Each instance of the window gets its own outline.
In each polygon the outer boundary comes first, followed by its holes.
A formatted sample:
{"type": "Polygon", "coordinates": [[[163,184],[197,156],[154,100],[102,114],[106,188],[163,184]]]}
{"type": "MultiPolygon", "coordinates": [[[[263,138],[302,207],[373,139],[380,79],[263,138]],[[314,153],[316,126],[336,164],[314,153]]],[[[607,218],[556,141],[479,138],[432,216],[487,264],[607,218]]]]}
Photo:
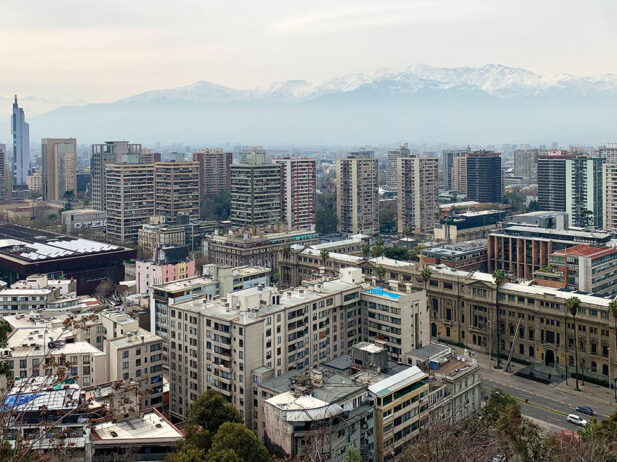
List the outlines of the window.
{"type": "Polygon", "coordinates": [[[125,359],[129,357],[129,352],[128,350],[124,350],[122,354],[122,358],[124,358],[125,359]]]}

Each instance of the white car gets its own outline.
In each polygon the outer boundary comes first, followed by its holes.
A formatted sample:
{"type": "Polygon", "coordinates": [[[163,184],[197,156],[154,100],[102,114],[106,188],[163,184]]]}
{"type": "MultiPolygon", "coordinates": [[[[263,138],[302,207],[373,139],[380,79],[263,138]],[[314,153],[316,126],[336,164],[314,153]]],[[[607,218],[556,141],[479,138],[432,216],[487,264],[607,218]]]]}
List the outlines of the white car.
{"type": "Polygon", "coordinates": [[[569,414],[567,417],[567,421],[579,426],[585,426],[587,423],[587,421],[579,416],[575,414],[569,414]]]}

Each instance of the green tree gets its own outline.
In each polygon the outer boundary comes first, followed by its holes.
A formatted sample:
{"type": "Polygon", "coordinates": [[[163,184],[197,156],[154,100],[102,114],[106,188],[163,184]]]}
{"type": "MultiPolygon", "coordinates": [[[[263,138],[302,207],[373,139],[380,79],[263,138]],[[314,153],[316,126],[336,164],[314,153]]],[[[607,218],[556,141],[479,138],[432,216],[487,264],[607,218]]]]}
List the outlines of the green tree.
{"type": "Polygon", "coordinates": [[[240,423],[227,422],[221,425],[212,442],[212,445],[207,454],[207,462],[267,462],[271,460],[269,453],[265,448],[258,440],[254,432],[253,432],[240,423]]]}
{"type": "Polygon", "coordinates": [[[282,251],[282,253],[285,259],[289,258],[289,257],[291,254],[291,245],[288,243],[287,243],[283,246],[282,251]]]}
{"type": "Polygon", "coordinates": [[[420,275],[424,285],[424,289],[426,292],[428,283],[429,282],[432,275],[432,270],[427,266],[422,269],[420,275]]]}
{"type": "Polygon", "coordinates": [[[407,250],[403,247],[389,247],[384,250],[384,255],[389,258],[391,258],[397,260],[408,260],[409,256],[407,250]]]}
{"type": "Polygon", "coordinates": [[[497,367],[501,367],[501,343],[500,338],[501,330],[499,312],[499,291],[501,286],[506,279],[505,273],[502,270],[498,269],[492,273],[492,277],[496,287],[495,304],[496,321],[497,337],[497,367]]]}
{"type": "Polygon", "coordinates": [[[200,395],[192,405],[187,422],[185,437],[186,443],[195,448],[207,451],[210,449],[214,436],[222,425],[226,423],[238,423],[242,422],[238,411],[231,405],[219,394],[212,390],[208,390],[205,394],[200,395]]]}
{"type": "Polygon", "coordinates": [[[396,226],[396,211],[392,205],[387,206],[380,206],[379,211],[379,216],[380,234],[391,234],[395,232],[396,226]]]}
{"type": "Polygon", "coordinates": [[[336,209],[336,193],[327,191],[317,196],[316,217],[316,231],[321,234],[336,232],[338,221],[336,209]]]}
{"type": "Polygon", "coordinates": [[[365,258],[371,253],[371,246],[368,244],[364,244],[362,247],[362,253],[365,258]]]}
{"type": "Polygon", "coordinates": [[[182,444],[179,448],[175,453],[169,455],[166,459],[167,462],[206,462],[206,455],[204,451],[188,444],[182,444]]]}
{"type": "Polygon", "coordinates": [[[382,247],[377,245],[374,245],[371,249],[371,255],[375,258],[376,258],[382,255],[382,247]]]}
{"type": "Polygon", "coordinates": [[[202,219],[206,219],[218,221],[224,221],[229,219],[231,203],[231,194],[227,191],[221,191],[214,195],[206,195],[202,200],[200,208],[200,216],[202,219]]]}
{"type": "Polygon", "coordinates": [[[355,448],[351,447],[350,447],[348,451],[344,460],[344,462],[362,462],[362,459],[360,455],[355,448]]]}
{"type": "Polygon", "coordinates": [[[575,370],[576,390],[580,391],[579,385],[578,358],[577,328],[576,323],[576,317],[581,305],[581,300],[577,297],[571,297],[566,300],[566,305],[567,309],[571,315],[573,320],[574,336],[575,360],[575,370]]]}
{"type": "Polygon", "coordinates": [[[376,268],[376,273],[379,279],[379,281],[383,281],[383,279],[386,273],[386,269],[382,266],[381,265],[376,268]]]}
{"type": "Polygon", "coordinates": [[[326,249],[322,249],[320,252],[320,259],[322,263],[323,266],[326,266],[329,259],[329,251],[326,249]]]}
{"type": "Polygon", "coordinates": [[[410,243],[409,239],[413,233],[413,232],[412,228],[408,225],[404,227],[403,232],[404,235],[407,239],[406,243],[407,247],[407,250],[409,250],[409,243],[410,243]]]}

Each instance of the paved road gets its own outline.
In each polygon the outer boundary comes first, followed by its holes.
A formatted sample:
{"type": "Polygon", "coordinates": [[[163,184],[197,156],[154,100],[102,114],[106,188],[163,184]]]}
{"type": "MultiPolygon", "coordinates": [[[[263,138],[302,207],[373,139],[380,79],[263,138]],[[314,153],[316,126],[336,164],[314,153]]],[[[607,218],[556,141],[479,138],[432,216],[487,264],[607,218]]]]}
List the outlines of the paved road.
{"type": "MultiPolygon", "coordinates": [[[[567,414],[574,413],[577,406],[588,406],[594,409],[597,414],[596,418],[603,419],[613,412],[613,408],[587,399],[582,395],[578,397],[555,389],[549,386],[519,377],[481,369],[480,374],[484,388],[491,389],[500,388],[521,401],[521,412],[525,415],[563,429],[578,430],[576,426],[566,421],[567,414]],[[523,403],[526,398],[528,403],[523,403]]],[[[588,419],[587,415],[582,417],[588,419]]]]}

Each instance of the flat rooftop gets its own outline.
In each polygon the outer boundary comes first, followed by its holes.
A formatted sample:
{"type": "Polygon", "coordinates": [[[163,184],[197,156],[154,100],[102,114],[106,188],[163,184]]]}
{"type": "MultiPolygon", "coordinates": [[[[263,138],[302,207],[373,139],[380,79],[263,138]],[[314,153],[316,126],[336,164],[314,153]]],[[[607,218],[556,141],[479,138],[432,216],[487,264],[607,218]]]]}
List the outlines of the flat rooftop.
{"type": "Polygon", "coordinates": [[[553,252],[552,256],[553,255],[560,256],[582,256],[594,258],[598,258],[604,256],[617,253],[617,249],[615,248],[601,246],[577,245],[569,248],[553,252]]]}
{"type": "Polygon", "coordinates": [[[0,227],[0,254],[26,262],[35,262],[97,254],[114,251],[131,250],[123,247],[76,237],[63,235],[26,227],[3,223],[0,227]]]}
{"type": "Polygon", "coordinates": [[[122,441],[125,443],[135,443],[145,440],[164,440],[170,442],[182,439],[183,435],[179,430],[159,413],[155,409],[136,418],[124,420],[115,423],[111,422],[100,423],[92,426],[91,433],[91,437],[94,442],[115,442],[122,441]]]}

